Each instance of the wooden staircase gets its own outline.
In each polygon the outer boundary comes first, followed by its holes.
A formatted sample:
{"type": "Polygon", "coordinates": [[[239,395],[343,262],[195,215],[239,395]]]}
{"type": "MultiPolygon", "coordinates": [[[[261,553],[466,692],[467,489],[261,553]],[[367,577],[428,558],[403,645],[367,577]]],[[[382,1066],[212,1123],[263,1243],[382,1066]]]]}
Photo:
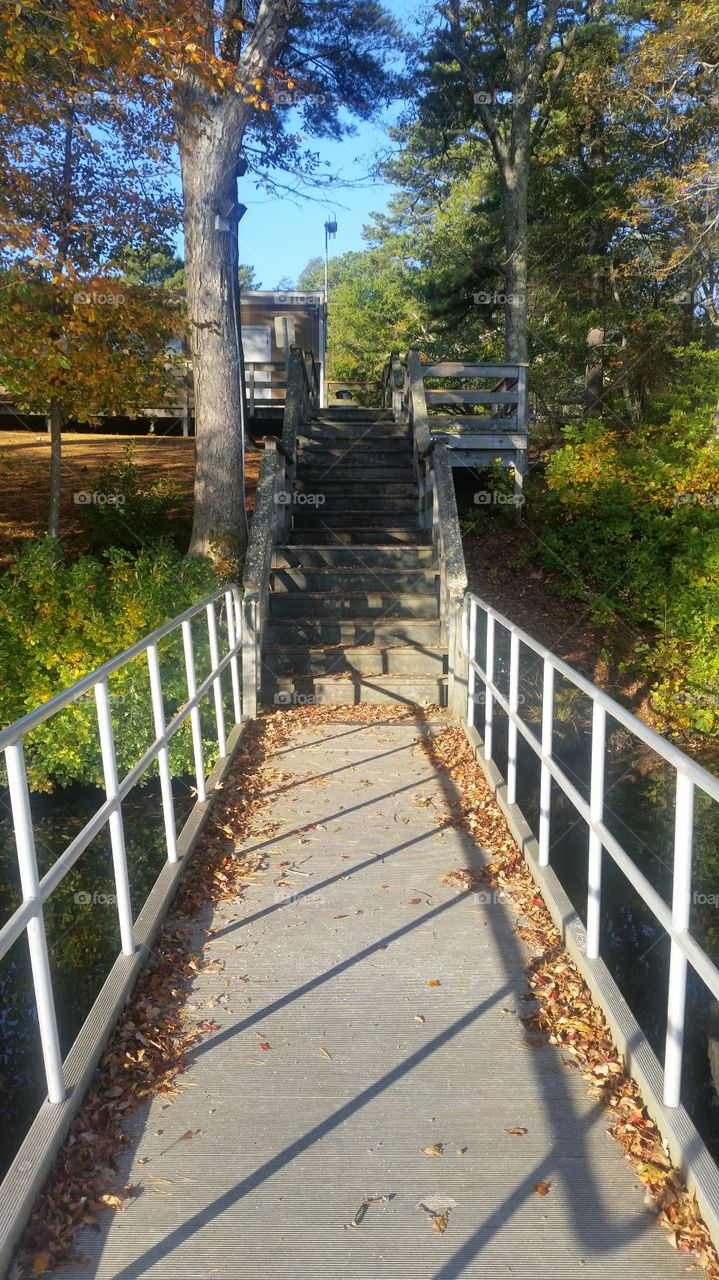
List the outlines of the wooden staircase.
{"type": "Polygon", "coordinates": [[[418,528],[417,484],[409,425],[394,421],[391,410],[332,409],[316,411],[298,430],[296,473],[292,493],[283,496],[291,505],[292,517],[289,536],[274,548],[270,571],[268,611],[261,661],[261,701],[277,705],[312,703],[406,702],[410,704],[445,704],[447,652],[441,638],[438,585],[430,534],[418,528]]]}

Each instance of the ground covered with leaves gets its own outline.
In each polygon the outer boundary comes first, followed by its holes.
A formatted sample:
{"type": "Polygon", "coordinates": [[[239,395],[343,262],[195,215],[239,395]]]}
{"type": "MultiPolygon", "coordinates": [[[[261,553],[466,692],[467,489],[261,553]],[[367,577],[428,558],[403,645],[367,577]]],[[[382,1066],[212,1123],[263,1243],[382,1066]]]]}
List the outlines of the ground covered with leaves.
{"type": "MultiPolygon", "coordinates": [[[[265,868],[262,854],[238,855],[237,846],[269,821],[269,794],[282,775],[275,765],[276,756],[298,729],[330,723],[417,723],[419,745],[453,783],[457,796],[455,819],[491,860],[479,869],[448,868],[443,880],[462,891],[484,885],[503,890],[517,914],[516,932],[529,945],[526,1024],[560,1048],[566,1068],[581,1072],[593,1096],[606,1105],[609,1131],[620,1144],[673,1246],[714,1280],[719,1280],[719,1262],[693,1196],[684,1187],[649,1116],[636,1083],[628,1077],[602,1015],[566,950],[462,731],[436,722],[440,709],[361,705],[356,707],[302,707],[272,712],[250,724],[193,856],[171,912],[158,935],[149,960],[104,1053],[93,1084],[65,1142],[21,1240],[10,1275],[15,1280],[45,1273],[76,1259],[76,1235],[83,1224],[100,1228],[103,1214],[120,1211],[136,1190],[130,1183],[118,1190],[118,1156],[128,1140],[125,1120],[152,1097],[166,1095],[169,1102],[180,1088],[189,1050],[216,1029],[211,1020],[199,1023],[187,997],[196,974],[211,969],[209,911],[215,902],[241,900],[245,890],[265,868]],[[207,942],[197,946],[198,919],[207,942]],[[424,731],[427,719],[436,719],[432,736],[424,731]]],[[[549,1195],[551,1181],[535,1186],[537,1195],[549,1195]]],[[[508,1131],[521,1140],[522,1129],[508,1131]]],[[[190,1129],[178,1141],[194,1137],[190,1129]]]]}

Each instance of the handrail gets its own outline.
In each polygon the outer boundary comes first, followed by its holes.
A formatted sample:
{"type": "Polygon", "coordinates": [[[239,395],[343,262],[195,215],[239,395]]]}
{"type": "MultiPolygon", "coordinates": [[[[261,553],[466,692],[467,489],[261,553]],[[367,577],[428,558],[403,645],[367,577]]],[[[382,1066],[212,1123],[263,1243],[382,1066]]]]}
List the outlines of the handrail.
{"type": "Polygon", "coordinates": [[[29,732],[90,690],[100,681],[106,679],[129,661],[145,652],[151,645],[155,645],[184,622],[189,620],[212,603],[226,595],[228,589],[237,591],[233,583],[230,588],[220,588],[149,634],[46,702],[0,731],[0,751],[23,738],[29,732]]]}
{"type": "Polygon", "coordinates": [[[219,758],[226,758],[228,749],[221,676],[230,668],[235,731],[245,717],[238,660],[242,647],[242,621],[239,592],[233,583],[204,598],[0,733],[0,750],[4,751],[23,902],[0,927],[0,959],[26,931],[49,1101],[54,1104],[65,1102],[66,1090],[43,912],[43,905],[105,825],[109,828],[122,955],[134,956],[136,947],[121,803],[156,759],[160,780],[167,863],[178,863],[179,855],[169,752],[169,744],[186,720],[190,720],[198,800],[182,832],[197,821],[197,811],[206,807],[207,789],[199,708],[209,693],[213,694],[219,758]],[[35,845],[28,778],[24,755],[24,740],[26,735],[92,690],[95,696],[96,718],[105,785],[105,799],[40,880],[35,845]],[[109,678],[143,653],[147,656],[155,738],[123,779],[118,778],[109,678]],[[159,642],[176,631],[182,633],[187,699],[168,724],[164,707],[159,642]],[[211,665],[210,674],[197,687],[192,619],[205,612],[211,665]],[[227,640],[226,653],[220,656],[216,605],[224,601],[227,640]]]}
{"type": "Polygon", "coordinates": [[[461,648],[461,610],[467,579],[451,464],[446,444],[432,440],[429,429],[420,356],[417,351],[409,351],[403,366],[393,353],[386,368],[388,389],[391,381],[396,418],[406,418],[411,429],[418,500],[418,528],[432,532],[433,563],[439,578],[440,608],[440,637],[448,651],[448,706],[457,712],[457,700],[466,683],[463,679],[463,658],[461,648]],[[404,394],[398,389],[401,376],[404,394]]]}
{"type": "Polygon", "coordinates": [[[600,959],[601,866],[603,849],[607,852],[671,940],[667,1002],[668,1016],[664,1058],[663,1104],[670,1109],[680,1105],[688,963],[719,1001],[719,969],[690,931],[691,875],[695,790],[719,803],[719,779],[641,722],[626,709],[492,607],[471,592],[466,595],[463,613],[462,647],[468,663],[467,697],[463,717],[469,730],[474,728],[477,679],[485,685],[483,750],[485,760],[492,761],[495,704],[508,716],[506,805],[516,806],[518,774],[517,734],[521,734],[541,763],[538,866],[548,868],[550,859],[550,787],[553,779],[589,828],[586,957],[591,960],[600,959]],[[669,907],[604,821],[604,779],[607,716],[624,727],[674,768],[676,795],[672,903],[669,907]],[[591,789],[588,803],[552,753],[555,672],[592,700],[591,760],[591,789]],[[519,673],[522,644],[543,660],[542,724],[538,735],[519,715],[519,673]],[[506,630],[510,638],[509,697],[504,697],[495,680],[496,627],[506,630]],[[487,618],[483,661],[477,657],[478,613],[487,618]]]}
{"type": "Polygon", "coordinates": [[[274,548],[288,537],[292,524],[292,506],[296,461],[296,441],[298,428],[306,422],[320,400],[317,369],[312,355],[312,377],[308,376],[305,353],[293,346],[290,356],[281,440],[266,440],[259,476],[243,577],[244,600],[243,684],[248,715],[256,716],[261,679],[261,650],[269,606],[269,582],[274,548]]]}
{"type": "Polygon", "coordinates": [[[432,446],[432,442],[429,425],[423,378],[419,353],[415,350],[410,350],[406,358],[408,401],[408,413],[413,432],[415,447],[420,458],[424,456],[432,446]]]}

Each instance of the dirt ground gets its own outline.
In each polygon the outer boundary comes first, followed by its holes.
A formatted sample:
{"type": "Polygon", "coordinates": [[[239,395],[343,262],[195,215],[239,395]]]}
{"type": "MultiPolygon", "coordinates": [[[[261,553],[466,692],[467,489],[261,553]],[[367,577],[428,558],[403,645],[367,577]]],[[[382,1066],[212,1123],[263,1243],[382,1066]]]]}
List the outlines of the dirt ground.
{"type": "Polygon", "coordinates": [[[598,625],[587,606],[581,599],[565,599],[557,594],[558,579],[552,576],[540,561],[538,535],[526,520],[519,525],[498,523],[484,534],[464,537],[465,558],[470,589],[504,615],[589,678],[628,706],[642,719],[651,724],[653,719],[649,705],[649,688],[633,669],[632,658],[635,646],[647,638],[629,626],[617,613],[609,626],[598,625]]]}
{"type": "MultiPolygon", "coordinates": [[[[181,437],[113,435],[90,433],[68,433],[63,436],[62,457],[61,537],[71,551],[83,551],[82,528],[74,495],[80,491],[91,491],[100,471],[108,462],[120,460],[128,443],[134,446],[136,464],[153,479],[161,476],[171,481],[191,506],[194,474],[194,439],[181,437]]],[[[0,431],[0,563],[24,541],[44,531],[48,506],[50,457],[49,438],[43,431],[0,431]]],[[[252,508],[261,452],[247,454],[248,507],[252,508]]]]}

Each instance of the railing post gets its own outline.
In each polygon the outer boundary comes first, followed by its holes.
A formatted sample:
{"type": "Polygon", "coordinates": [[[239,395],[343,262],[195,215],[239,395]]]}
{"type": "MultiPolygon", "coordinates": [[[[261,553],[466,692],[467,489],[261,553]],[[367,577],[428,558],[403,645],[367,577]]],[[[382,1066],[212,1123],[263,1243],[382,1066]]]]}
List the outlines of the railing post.
{"type": "Polygon", "coordinates": [[[493,705],[493,696],[490,685],[494,678],[494,655],[495,633],[494,616],[487,614],[486,654],[485,659],[485,710],[484,733],[484,755],[486,760],[492,760],[493,705]]]}
{"type": "Polygon", "coordinates": [[[246,716],[253,718],[257,716],[258,693],[258,674],[259,606],[259,596],[245,596],[243,603],[242,648],[243,666],[243,709],[246,716]]]}
{"type": "MultiPolygon", "coordinates": [[[[598,959],[600,952],[602,851],[601,838],[590,829],[588,857],[588,890],[586,936],[587,958],[598,959]]],[[[592,723],[590,798],[590,818],[597,823],[603,820],[606,731],[606,711],[595,700],[593,704],[592,723]]]]}
{"type": "MultiPolygon", "coordinates": [[[[160,780],[168,862],[178,862],[174,805],[168,747],[165,743],[158,749],[158,769],[160,780]]],[[[158,650],[156,642],[148,645],[147,653],[154,726],[156,738],[161,739],[165,734],[166,728],[158,650]]]]}
{"type": "Polygon", "coordinates": [[[513,631],[510,636],[510,669],[509,692],[508,746],[507,785],[507,804],[516,804],[517,768],[518,734],[517,726],[512,717],[518,713],[519,674],[519,663],[520,649],[518,637],[513,631]]]}
{"type": "MultiPolygon", "coordinates": [[[[190,712],[192,738],[198,801],[202,802],[206,801],[206,795],[200,710],[197,706],[193,706],[190,712]]],[[[182,632],[186,671],[186,675],[189,700],[195,699],[196,693],[196,681],[191,623],[186,619],[182,624],[182,632]]]]}
{"type": "Polygon", "coordinates": [[[27,779],[22,740],[5,748],[5,756],[22,894],[24,902],[33,899],[37,902],[36,912],[26,926],[39,1028],[49,1101],[54,1104],[64,1102],[66,1094],[42,906],[39,895],[39,880],[27,779]]]}
{"type": "MultiPolygon", "coordinates": [[[[672,934],[687,933],[690,922],[694,806],[694,785],[691,780],[677,771],[676,786],[675,831],[673,867],[672,934]]],[[[680,1106],[687,978],[687,960],[673,936],[671,943],[665,1057],[664,1062],[664,1104],[669,1107],[680,1106]]]]}
{"type": "MultiPolygon", "coordinates": [[[[219,756],[222,758],[226,756],[226,738],[221,677],[218,673],[213,683],[213,688],[217,734],[219,756]]],[[[206,606],[209,645],[212,670],[216,671],[219,664],[219,654],[214,600],[206,606]]]]}
{"type": "MultiPolygon", "coordinates": [[[[553,737],[554,692],[554,668],[549,660],[545,658],[543,666],[542,717],[541,730],[541,742],[542,756],[547,759],[552,757],[553,737]]],[[[548,766],[542,758],[540,784],[539,866],[549,866],[550,821],[551,809],[551,774],[548,766]]]]}
{"type": "Polygon", "coordinates": [[[129,956],[135,953],[132,907],[128,875],[123,821],[119,795],[115,747],[108,685],[105,679],[94,686],[105,788],[107,799],[115,804],[108,820],[110,834],[122,953],[129,956]]]}
{"type": "Polygon", "coordinates": [[[231,655],[230,665],[233,699],[233,705],[235,724],[240,723],[242,716],[242,710],[241,691],[237,653],[237,635],[234,592],[229,588],[225,593],[225,605],[227,617],[228,641],[228,649],[231,655]]]}
{"type": "Polygon", "coordinates": [[[469,602],[469,632],[467,645],[468,661],[467,723],[469,727],[473,727],[475,723],[476,670],[474,664],[476,660],[477,601],[471,596],[469,602]]]}

